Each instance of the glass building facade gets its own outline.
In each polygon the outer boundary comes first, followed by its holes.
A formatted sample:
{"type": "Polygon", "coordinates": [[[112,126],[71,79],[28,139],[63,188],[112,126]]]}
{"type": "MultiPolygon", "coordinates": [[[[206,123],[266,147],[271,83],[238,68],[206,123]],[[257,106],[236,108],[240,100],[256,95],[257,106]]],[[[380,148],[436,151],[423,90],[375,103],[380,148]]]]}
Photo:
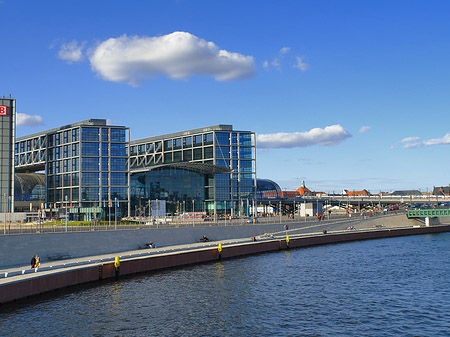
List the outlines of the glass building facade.
{"type": "Polygon", "coordinates": [[[135,207],[145,205],[149,200],[160,199],[167,201],[167,212],[172,213],[203,211],[209,214],[220,214],[243,215],[255,194],[256,182],[255,133],[248,131],[234,131],[231,125],[217,125],[209,127],[160,136],[131,141],[129,149],[130,155],[131,190],[131,205],[135,207]]]}
{"type": "Polygon", "coordinates": [[[14,208],[14,161],[13,163],[14,153],[15,125],[16,119],[16,103],[15,99],[2,97],[4,98],[0,98],[0,137],[1,141],[0,146],[0,213],[12,211],[14,208]]]}
{"type": "Polygon", "coordinates": [[[111,212],[111,207],[119,207],[120,216],[127,215],[129,210],[128,155],[126,149],[129,139],[129,131],[126,127],[106,125],[106,120],[91,119],[86,121],[72,124],[56,129],[18,139],[15,146],[15,166],[17,171],[38,171],[44,168],[46,177],[46,212],[57,212],[63,208],[70,208],[70,215],[72,219],[88,220],[105,217],[106,213],[111,212]]]}

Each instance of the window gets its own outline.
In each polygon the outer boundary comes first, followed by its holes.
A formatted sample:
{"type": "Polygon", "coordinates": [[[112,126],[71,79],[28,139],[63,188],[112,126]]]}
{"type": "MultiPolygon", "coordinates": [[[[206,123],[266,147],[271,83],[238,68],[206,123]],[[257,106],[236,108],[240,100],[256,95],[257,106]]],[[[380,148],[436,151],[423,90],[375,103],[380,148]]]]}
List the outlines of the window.
{"type": "Polygon", "coordinates": [[[205,147],[204,150],[204,158],[207,159],[213,158],[213,147],[211,146],[207,147],[205,147]]]}
{"type": "Polygon", "coordinates": [[[97,201],[99,196],[99,188],[97,187],[85,187],[81,188],[81,197],[82,201],[97,201]]]}
{"type": "Polygon", "coordinates": [[[73,129],[72,132],[72,142],[77,142],[79,139],[79,129],[73,129]]]}
{"type": "Polygon", "coordinates": [[[104,156],[108,156],[109,154],[109,144],[107,143],[102,143],[101,146],[101,155],[104,156]]]}
{"type": "Polygon", "coordinates": [[[184,150],[183,153],[183,161],[191,161],[192,159],[192,150],[184,150]]]}
{"type": "Polygon", "coordinates": [[[252,148],[248,147],[241,147],[240,150],[240,158],[243,159],[252,159],[252,148]]]}
{"type": "Polygon", "coordinates": [[[251,146],[252,144],[252,134],[241,134],[243,133],[239,134],[239,144],[242,145],[247,146],[251,146]]]}
{"type": "Polygon", "coordinates": [[[231,134],[227,133],[216,132],[216,145],[230,145],[230,135],[231,134]]]}
{"type": "Polygon", "coordinates": [[[202,135],[197,135],[193,137],[194,141],[194,146],[201,146],[202,144],[202,135]]]}
{"type": "Polygon", "coordinates": [[[213,143],[213,133],[203,134],[204,145],[212,145],[213,143]]]}
{"type": "Polygon", "coordinates": [[[98,157],[94,158],[90,157],[83,157],[82,160],[82,171],[99,171],[99,159],[98,157]]]}
{"type": "Polygon", "coordinates": [[[216,158],[230,158],[230,148],[226,146],[216,146],[216,158]]]}
{"type": "Polygon", "coordinates": [[[102,138],[101,136],[102,141],[106,142],[109,141],[109,129],[107,128],[103,128],[101,129],[102,133],[101,132],[102,138]]]}
{"type": "Polygon", "coordinates": [[[81,185],[86,186],[98,186],[99,184],[99,173],[97,172],[83,172],[81,178],[81,185]]]}
{"type": "Polygon", "coordinates": [[[115,128],[111,129],[111,141],[114,142],[125,142],[126,140],[126,130],[124,129],[113,129],[115,128]]]}
{"type": "Polygon", "coordinates": [[[121,143],[111,143],[110,154],[112,156],[126,156],[126,153],[125,144],[121,143]]]}
{"type": "Polygon", "coordinates": [[[173,148],[176,149],[181,149],[182,139],[180,138],[176,138],[178,139],[174,139],[173,142],[173,148]]]}
{"type": "Polygon", "coordinates": [[[99,143],[89,143],[83,142],[82,145],[82,149],[81,154],[84,156],[98,156],[99,154],[99,143]]]}
{"type": "Polygon", "coordinates": [[[201,148],[199,149],[194,149],[193,152],[194,152],[193,154],[194,158],[192,159],[197,160],[201,160],[202,158],[202,150],[201,148]]]}
{"type": "Polygon", "coordinates": [[[99,139],[99,129],[97,128],[89,128],[83,127],[82,130],[82,140],[85,141],[98,141],[99,139]]]}
{"type": "Polygon", "coordinates": [[[184,137],[183,140],[183,147],[187,148],[192,146],[192,137],[184,137]]]}
{"type": "Polygon", "coordinates": [[[73,158],[72,161],[72,171],[78,171],[79,169],[79,158],[73,158]]]}
{"type": "Polygon", "coordinates": [[[78,186],[79,184],[79,173],[72,173],[72,186],[78,186]]]}
{"type": "Polygon", "coordinates": [[[108,157],[102,157],[101,162],[101,170],[104,171],[109,171],[109,164],[108,157]]]}
{"type": "Polygon", "coordinates": [[[128,185],[127,184],[127,173],[122,173],[115,172],[111,173],[111,185],[118,186],[128,185]]]}
{"type": "Polygon", "coordinates": [[[111,171],[127,171],[127,162],[126,158],[111,158],[111,171]]]}
{"type": "Polygon", "coordinates": [[[164,143],[164,150],[172,150],[172,140],[165,140],[164,143]]]}

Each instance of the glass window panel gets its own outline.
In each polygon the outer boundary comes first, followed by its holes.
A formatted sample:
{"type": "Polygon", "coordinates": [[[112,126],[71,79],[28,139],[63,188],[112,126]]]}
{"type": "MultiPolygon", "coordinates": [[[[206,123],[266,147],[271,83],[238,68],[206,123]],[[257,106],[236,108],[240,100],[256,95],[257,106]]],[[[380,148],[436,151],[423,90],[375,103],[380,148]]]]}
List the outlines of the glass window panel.
{"type": "Polygon", "coordinates": [[[111,171],[127,171],[127,162],[126,158],[113,158],[115,157],[111,158],[111,171]]]}
{"type": "Polygon", "coordinates": [[[202,150],[201,148],[199,149],[194,149],[193,152],[194,160],[201,160],[202,158],[202,150]]]}
{"type": "Polygon", "coordinates": [[[104,156],[108,156],[109,154],[109,144],[107,143],[102,143],[101,146],[101,155],[104,156]]]}
{"type": "Polygon", "coordinates": [[[183,145],[186,149],[187,148],[192,146],[192,137],[184,137],[183,140],[183,145]]]}
{"type": "Polygon", "coordinates": [[[213,158],[213,146],[208,146],[210,147],[205,147],[204,150],[204,158],[207,159],[213,158]]]}
{"type": "Polygon", "coordinates": [[[230,148],[226,146],[216,146],[216,158],[230,158],[230,148]]]}
{"type": "Polygon", "coordinates": [[[111,174],[111,185],[118,186],[122,186],[127,185],[127,173],[123,173],[113,172],[111,174]]]}
{"type": "Polygon", "coordinates": [[[124,129],[120,129],[112,128],[111,131],[111,141],[114,142],[125,142],[126,140],[126,130],[124,129]]]}
{"type": "Polygon", "coordinates": [[[103,128],[101,129],[102,141],[106,142],[109,141],[109,129],[107,128],[103,128]]]}
{"type": "Polygon", "coordinates": [[[82,171],[99,171],[99,159],[98,157],[94,158],[84,157],[82,159],[82,171]]]}
{"type": "Polygon", "coordinates": [[[249,146],[253,145],[252,142],[252,134],[246,134],[242,133],[240,134],[239,135],[239,143],[240,145],[249,146]]]}
{"type": "Polygon", "coordinates": [[[183,153],[183,161],[191,161],[192,159],[192,150],[184,150],[183,153]]]}
{"type": "Polygon", "coordinates": [[[228,133],[217,132],[215,133],[216,139],[216,145],[230,145],[230,134],[228,133]]]}
{"type": "Polygon", "coordinates": [[[84,156],[98,156],[99,154],[99,143],[89,143],[83,142],[81,148],[82,146],[82,149],[81,154],[84,156]]]}
{"type": "Polygon", "coordinates": [[[99,129],[97,128],[89,128],[83,127],[82,130],[82,141],[98,141],[99,139],[99,129]]]}
{"type": "Polygon", "coordinates": [[[213,143],[213,133],[207,133],[209,134],[205,134],[203,135],[204,141],[204,145],[212,145],[213,143]]]}
{"type": "Polygon", "coordinates": [[[111,143],[110,154],[112,156],[126,156],[126,150],[125,143],[111,143]]]}
{"type": "Polygon", "coordinates": [[[194,146],[201,146],[202,144],[202,135],[197,135],[193,137],[194,142],[194,146]]]}
{"type": "Polygon", "coordinates": [[[97,201],[99,197],[99,188],[97,187],[82,187],[81,190],[81,200],[84,201],[97,201]]]}
{"type": "Polygon", "coordinates": [[[81,176],[81,185],[86,186],[98,186],[99,184],[99,173],[95,172],[83,172],[81,176]]]}

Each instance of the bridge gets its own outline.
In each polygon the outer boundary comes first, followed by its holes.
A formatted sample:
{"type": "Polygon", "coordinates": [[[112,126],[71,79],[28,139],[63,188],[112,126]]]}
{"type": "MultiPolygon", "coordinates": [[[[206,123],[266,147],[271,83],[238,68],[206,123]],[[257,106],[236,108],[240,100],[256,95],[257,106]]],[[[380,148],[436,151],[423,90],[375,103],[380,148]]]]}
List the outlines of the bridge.
{"type": "Polygon", "coordinates": [[[417,210],[408,210],[407,213],[407,217],[410,218],[420,218],[435,217],[450,216],[450,209],[419,209],[417,210]]]}

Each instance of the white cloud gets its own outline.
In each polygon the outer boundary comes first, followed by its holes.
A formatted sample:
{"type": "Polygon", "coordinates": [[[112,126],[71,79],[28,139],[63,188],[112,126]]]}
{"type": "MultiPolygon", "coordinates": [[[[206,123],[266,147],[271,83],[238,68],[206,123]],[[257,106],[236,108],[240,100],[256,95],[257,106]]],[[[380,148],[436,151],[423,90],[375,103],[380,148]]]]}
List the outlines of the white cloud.
{"type": "Polygon", "coordinates": [[[403,147],[408,149],[426,146],[443,145],[450,144],[450,133],[446,133],[442,138],[436,138],[423,141],[418,141],[421,139],[418,137],[408,137],[401,140],[401,143],[403,143],[403,147]]]}
{"type": "Polygon", "coordinates": [[[304,63],[301,57],[297,56],[296,59],[297,61],[295,65],[294,63],[294,68],[296,68],[302,71],[302,72],[306,71],[309,67],[310,66],[306,63],[304,63]]]}
{"type": "Polygon", "coordinates": [[[24,113],[17,113],[16,116],[16,126],[35,126],[40,125],[44,122],[43,121],[42,117],[37,115],[32,116],[24,113]]]}
{"type": "Polygon", "coordinates": [[[263,62],[263,66],[264,68],[268,68],[269,67],[269,63],[267,60],[263,62]]]}
{"type": "Polygon", "coordinates": [[[423,142],[423,145],[426,146],[439,145],[446,144],[450,144],[450,133],[448,133],[443,137],[441,138],[431,139],[423,142]]]}
{"type": "Polygon", "coordinates": [[[403,143],[407,143],[416,142],[421,138],[417,137],[408,137],[403,139],[402,140],[401,142],[403,143]]]}
{"type": "Polygon", "coordinates": [[[213,42],[206,41],[186,32],[175,32],[170,34],[156,37],[129,37],[125,35],[117,38],[111,38],[101,43],[92,53],[90,60],[92,69],[105,79],[110,81],[127,83],[131,85],[139,85],[143,80],[163,75],[173,79],[186,79],[193,75],[206,76],[212,76],[218,81],[228,81],[244,79],[252,77],[255,72],[254,60],[252,56],[248,56],[219,49],[213,42]]]}
{"type": "Polygon", "coordinates": [[[370,126],[362,126],[359,131],[359,133],[365,133],[371,130],[373,128],[370,126]]]}
{"type": "Polygon", "coordinates": [[[58,53],[58,57],[63,60],[64,60],[69,63],[78,62],[80,62],[83,58],[83,50],[85,43],[86,42],[84,42],[79,45],[77,41],[72,41],[71,43],[65,44],[62,45],[58,53]]]}
{"type": "Polygon", "coordinates": [[[264,134],[257,135],[257,144],[258,148],[282,148],[305,147],[315,145],[326,146],[335,145],[352,136],[351,134],[340,125],[334,125],[323,128],[315,128],[305,132],[284,133],[264,134]]]}
{"type": "Polygon", "coordinates": [[[280,49],[279,53],[281,54],[285,54],[289,52],[291,48],[289,47],[284,47],[280,49]]]}

